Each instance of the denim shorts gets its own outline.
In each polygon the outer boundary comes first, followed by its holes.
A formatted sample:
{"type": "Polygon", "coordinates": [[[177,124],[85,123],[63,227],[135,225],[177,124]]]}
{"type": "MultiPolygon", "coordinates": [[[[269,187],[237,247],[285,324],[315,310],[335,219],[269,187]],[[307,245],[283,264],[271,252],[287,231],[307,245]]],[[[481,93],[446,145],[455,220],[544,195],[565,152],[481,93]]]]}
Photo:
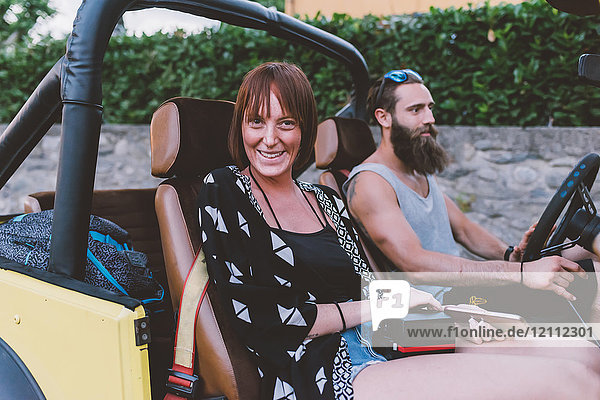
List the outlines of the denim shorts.
{"type": "Polygon", "coordinates": [[[372,331],[371,326],[371,322],[367,322],[363,324],[347,330],[341,333],[347,343],[348,350],[352,365],[350,381],[352,382],[359,372],[371,365],[381,362],[387,361],[387,359],[378,353],[374,351],[371,345],[371,335],[372,331]]]}

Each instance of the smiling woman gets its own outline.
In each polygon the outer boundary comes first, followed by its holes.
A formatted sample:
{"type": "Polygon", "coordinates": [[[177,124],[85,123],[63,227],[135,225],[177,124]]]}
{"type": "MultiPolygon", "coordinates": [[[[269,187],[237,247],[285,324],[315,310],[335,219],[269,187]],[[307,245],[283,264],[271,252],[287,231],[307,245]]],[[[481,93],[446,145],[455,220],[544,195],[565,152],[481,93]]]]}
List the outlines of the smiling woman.
{"type": "MultiPolygon", "coordinates": [[[[229,136],[229,149],[239,167],[244,168],[253,162],[257,151],[263,152],[261,158],[272,158],[285,149],[290,168],[280,172],[288,172],[291,178],[292,168],[301,169],[309,160],[316,137],[317,117],[316,104],[310,83],[302,71],[296,65],[281,63],[266,63],[249,72],[239,90],[229,136]],[[248,147],[260,146],[250,152],[248,147]],[[294,150],[293,142],[297,140],[299,142],[294,150]],[[294,153],[288,153],[292,149],[294,153]]],[[[277,157],[277,162],[283,161],[277,157]]]]}
{"type": "Polygon", "coordinates": [[[291,175],[291,170],[301,145],[301,130],[296,119],[283,110],[275,93],[271,91],[269,97],[270,105],[263,108],[263,112],[255,116],[245,114],[242,129],[242,133],[245,152],[250,162],[259,174],[265,177],[274,178],[281,175],[291,175]]]}

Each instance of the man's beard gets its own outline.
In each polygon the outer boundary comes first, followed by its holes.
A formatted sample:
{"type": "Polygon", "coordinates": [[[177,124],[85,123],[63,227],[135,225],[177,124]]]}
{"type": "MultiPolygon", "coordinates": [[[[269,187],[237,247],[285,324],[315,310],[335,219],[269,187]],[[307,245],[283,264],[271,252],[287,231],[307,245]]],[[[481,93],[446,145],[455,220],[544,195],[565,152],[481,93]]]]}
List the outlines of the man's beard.
{"type": "Polygon", "coordinates": [[[441,172],[445,169],[449,162],[449,158],[446,151],[436,140],[438,132],[434,125],[428,125],[420,128],[410,129],[400,124],[393,117],[391,133],[391,141],[395,155],[410,169],[422,175],[430,175],[441,172]],[[421,133],[430,133],[430,136],[422,136],[421,133]]]}

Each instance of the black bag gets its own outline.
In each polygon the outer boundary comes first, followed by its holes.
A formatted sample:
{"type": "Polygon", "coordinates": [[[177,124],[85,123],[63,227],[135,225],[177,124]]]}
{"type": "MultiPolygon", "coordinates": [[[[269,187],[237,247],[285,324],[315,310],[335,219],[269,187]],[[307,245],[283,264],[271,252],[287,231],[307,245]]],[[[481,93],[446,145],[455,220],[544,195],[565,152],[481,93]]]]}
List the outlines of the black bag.
{"type": "MultiPolygon", "coordinates": [[[[129,244],[129,233],[113,222],[91,214],[89,228],[87,258],[84,279],[86,283],[141,300],[144,304],[161,301],[164,295],[164,290],[153,278],[151,272],[147,266],[147,256],[143,253],[134,251],[129,244]]],[[[47,270],[48,266],[53,210],[47,210],[42,212],[20,215],[0,225],[0,256],[31,267],[47,270]]]]}

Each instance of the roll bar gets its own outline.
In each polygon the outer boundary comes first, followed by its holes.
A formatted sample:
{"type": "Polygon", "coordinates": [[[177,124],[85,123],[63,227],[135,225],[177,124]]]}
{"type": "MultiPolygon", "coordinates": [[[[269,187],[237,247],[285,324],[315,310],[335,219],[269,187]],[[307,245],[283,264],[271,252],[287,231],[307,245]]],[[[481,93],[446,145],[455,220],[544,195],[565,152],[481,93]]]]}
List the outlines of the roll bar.
{"type": "Polygon", "coordinates": [[[49,72],[0,138],[0,188],[2,187],[55,121],[56,114],[62,106],[62,128],[49,265],[50,271],[82,279],[86,262],[87,235],[98,149],[102,111],[102,86],[101,77],[104,55],[111,35],[117,22],[126,11],[153,8],[164,8],[214,19],[233,25],[264,30],[275,36],[292,41],[316,50],[345,64],[351,73],[354,85],[353,101],[343,109],[343,115],[366,119],[365,106],[369,80],[366,61],[354,46],[338,37],[284,14],[251,1],[239,0],[83,0],[73,24],[73,30],[67,41],[66,53],[49,72]]]}

